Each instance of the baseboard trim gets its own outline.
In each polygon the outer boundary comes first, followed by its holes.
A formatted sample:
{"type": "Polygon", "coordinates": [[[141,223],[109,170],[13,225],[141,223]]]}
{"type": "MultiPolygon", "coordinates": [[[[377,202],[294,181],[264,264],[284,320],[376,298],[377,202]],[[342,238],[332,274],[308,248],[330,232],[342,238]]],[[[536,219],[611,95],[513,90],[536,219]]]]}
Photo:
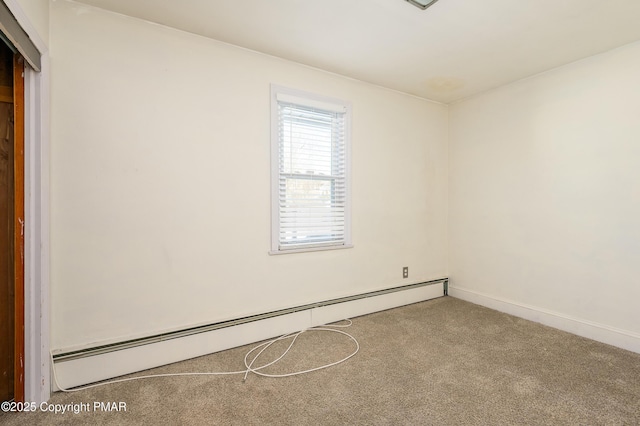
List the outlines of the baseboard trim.
{"type": "Polygon", "coordinates": [[[578,335],[587,338],[634,352],[640,353],[640,335],[632,332],[585,320],[537,307],[499,298],[478,292],[454,286],[449,284],[448,294],[453,297],[542,324],[578,335]]]}
{"type": "MultiPolygon", "coordinates": [[[[304,309],[298,309],[271,317],[235,325],[135,346],[124,345],[121,349],[114,345],[112,351],[101,351],[80,356],[65,357],[65,354],[57,354],[52,360],[58,382],[61,387],[67,389],[181,361],[252,343],[315,326],[432,299],[443,296],[445,279],[376,292],[350,298],[335,299],[325,302],[320,306],[313,304],[304,309]]],[[[53,391],[59,390],[54,383],[53,391]]]]}

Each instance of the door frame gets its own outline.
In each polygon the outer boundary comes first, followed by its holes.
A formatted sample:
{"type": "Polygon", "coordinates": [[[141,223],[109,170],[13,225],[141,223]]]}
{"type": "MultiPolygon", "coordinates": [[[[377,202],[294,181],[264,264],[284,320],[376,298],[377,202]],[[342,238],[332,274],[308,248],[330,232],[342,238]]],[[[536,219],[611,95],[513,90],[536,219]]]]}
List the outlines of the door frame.
{"type": "Polygon", "coordinates": [[[51,393],[51,365],[49,337],[50,333],[50,310],[49,285],[50,277],[49,254],[49,160],[50,120],[49,113],[50,73],[49,50],[47,45],[42,39],[17,0],[2,0],[18,23],[41,54],[41,69],[39,73],[26,63],[24,67],[24,91],[23,102],[24,120],[23,156],[24,183],[22,187],[24,196],[24,214],[20,229],[24,229],[23,240],[24,248],[23,267],[24,279],[22,311],[24,316],[24,326],[21,334],[24,346],[22,386],[24,401],[40,403],[48,401],[51,393]]]}

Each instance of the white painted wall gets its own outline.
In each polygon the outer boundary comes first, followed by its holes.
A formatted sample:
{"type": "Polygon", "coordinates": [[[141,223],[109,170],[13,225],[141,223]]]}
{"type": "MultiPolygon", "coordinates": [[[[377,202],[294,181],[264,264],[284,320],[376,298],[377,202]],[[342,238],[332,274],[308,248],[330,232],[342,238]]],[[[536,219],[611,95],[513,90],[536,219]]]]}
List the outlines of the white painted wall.
{"type": "Polygon", "coordinates": [[[640,351],[640,177],[640,43],[635,43],[460,102],[450,107],[449,188],[449,269],[453,294],[516,313],[621,346],[640,351]],[[598,333],[609,334],[608,338],[598,337],[598,333]]]}
{"type": "Polygon", "coordinates": [[[175,30],[64,1],[51,2],[52,125],[51,170],[51,263],[52,349],[66,350],[238,317],[338,297],[439,278],[447,275],[446,225],[447,185],[447,107],[175,30]],[[274,256],[270,256],[269,87],[273,83],[350,101],[353,106],[353,249],[274,256]],[[401,266],[410,266],[410,279],[401,279],[401,266]]]}
{"type": "Polygon", "coordinates": [[[48,45],[49,41],[49,0],[16,0],[16,1],[24,12],[42,40],[48,45]]]}

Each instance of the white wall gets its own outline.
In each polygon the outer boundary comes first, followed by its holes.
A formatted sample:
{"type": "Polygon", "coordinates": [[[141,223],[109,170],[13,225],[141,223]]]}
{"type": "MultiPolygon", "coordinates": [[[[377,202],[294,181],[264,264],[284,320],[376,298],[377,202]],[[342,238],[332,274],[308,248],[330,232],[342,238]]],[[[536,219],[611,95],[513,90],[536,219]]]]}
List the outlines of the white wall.
{"type": "Polygon", "coordinates": [[[49,0],[16,0],[34,27],[38,34],[45,44],[49,44],[49,0]]]}
{"type": "Polygon", "coordinates": [[[51,178],[51,254],[52,349],[65,350],[155,333],[446,276],[447,134],[447,107],[168,28],[68,2],[51,2],[52,123],[51,178]],[[269,89],[273,83],[347,100],[353,104],[353,249],[270,256],[269,89]],[[410,266],[410,279],[401,279],[401,266],[410,266]]]}
{"type": "Polygon", "coordinates": [[[449,269],[453,294],[640,352],[640,123],[640,43],[635,43],[460,102],[450,107],[449,188],[449,269]]]}

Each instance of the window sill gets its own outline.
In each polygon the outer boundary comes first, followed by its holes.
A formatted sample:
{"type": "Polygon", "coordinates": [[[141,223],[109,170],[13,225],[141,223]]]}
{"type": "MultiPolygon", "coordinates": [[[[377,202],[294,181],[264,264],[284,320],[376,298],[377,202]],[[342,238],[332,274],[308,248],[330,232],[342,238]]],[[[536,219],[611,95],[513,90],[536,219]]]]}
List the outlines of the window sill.
{"type": "Polygon", "coordinates": [[[274,251],[274,250],[269,251],[269,255],[280,255],[298,253],[313,252],[320,251],[337,250],[353,248],[354,247],[351,243],[346,245],[324,246],[305,248],[295,249],[274,251]]]}

